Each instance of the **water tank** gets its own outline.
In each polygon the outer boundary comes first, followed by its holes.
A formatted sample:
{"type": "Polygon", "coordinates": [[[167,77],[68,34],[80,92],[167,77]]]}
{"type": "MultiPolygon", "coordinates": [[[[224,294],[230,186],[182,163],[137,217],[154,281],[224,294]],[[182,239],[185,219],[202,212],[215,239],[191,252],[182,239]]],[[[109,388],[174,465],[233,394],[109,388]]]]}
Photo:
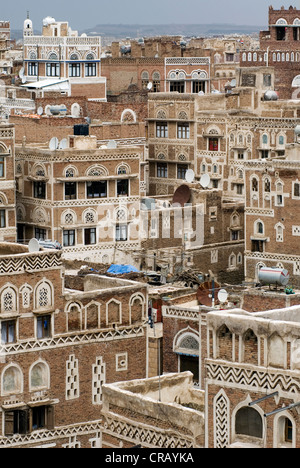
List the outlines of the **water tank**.
{"type": "Polygon", "coordinates": [[[274,101],[278,100],[278,95],[275,91],[269,90],[265,92],[264,96],[264,100],[267,101],[274,101]]]}
{"type": "Polygon", "coordinates": [[[288,284],[289,280],[290,277],[288,272],[286,269],[276,268],[270,268],[264,267],[259,270],[258,277],[259,282],[263,284],[274,284],[282,286],[286,286],[288,284]]]}

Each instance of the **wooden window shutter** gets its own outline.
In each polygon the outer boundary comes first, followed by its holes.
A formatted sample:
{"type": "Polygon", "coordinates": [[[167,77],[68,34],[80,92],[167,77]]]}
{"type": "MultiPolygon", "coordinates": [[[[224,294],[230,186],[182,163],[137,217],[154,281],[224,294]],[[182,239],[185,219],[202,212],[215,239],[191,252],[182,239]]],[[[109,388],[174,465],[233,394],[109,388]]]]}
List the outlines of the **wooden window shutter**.
{"type": "Polygon", "coordinates": [[[47,409],[47,429],[50,429],[48,430],[54,429],[54,407],[52,406],[48,406],[47,409]]]}
{"type": "Polygon", "coordinates": [[[9,436],[14,434],[14,412],[12,411],[6,411],[5,414],[5,426],[4,430],[5,436],[9,436]]]}

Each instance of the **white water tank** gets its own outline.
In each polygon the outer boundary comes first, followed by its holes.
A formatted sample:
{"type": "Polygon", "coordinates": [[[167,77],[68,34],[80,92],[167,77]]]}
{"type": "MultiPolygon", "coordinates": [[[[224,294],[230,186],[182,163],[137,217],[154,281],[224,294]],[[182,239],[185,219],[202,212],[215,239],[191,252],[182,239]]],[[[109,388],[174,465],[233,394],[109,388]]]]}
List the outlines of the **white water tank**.
{"type": "Polygon", "coordinates": [[[260,283],[265,284],[275,284],[281,286],[285,286],[288,284],[290,276],[289,277],[289,273],[286,269],[278,268],[274,268],[262,267],[259,271],[258,275],[258,279],[260,283]]]}

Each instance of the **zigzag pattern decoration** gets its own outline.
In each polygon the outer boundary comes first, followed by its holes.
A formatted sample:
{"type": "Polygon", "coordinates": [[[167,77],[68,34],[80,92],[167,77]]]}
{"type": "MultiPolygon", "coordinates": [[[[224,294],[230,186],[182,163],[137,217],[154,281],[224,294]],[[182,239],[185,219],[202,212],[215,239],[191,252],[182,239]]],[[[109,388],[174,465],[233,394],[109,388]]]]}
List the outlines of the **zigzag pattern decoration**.
{"type": "Polygon", "coordinates": [[[192,440],[188,438],[183,438],[179,435],[172,434],[170,430],[164,431],[159,430],[159,428],[150,428],[144,425],[134,424],[131,422],[122,421],[116,418],[106,417],[106,420],[103,426],[104,433],[106,433],[122,439],[126,439],[134,444],[140,443],[145,447],[170,448],[192,448],[193,446],[192,440]]]}
{"type": "Polygon", "coordinates": [[[226,448],[229,444],[229,403],[227,397],[221,393],[215,397],[214,404],[214,415],[215,425],[214,423],[215,430],[214,439],[215,437],[214,446],[216,448],[226,448]]]}
{"type": "Polygon", "coordinates": [[[48,253],[42,253],[31,255],[30,254],[26,255],[18,256],[7,258],[2,258],[0,264],[0,274],[19,273],[23,273],[27,271],[33,271],[53,269],[53,268],[60,267],[62,263],[61,258],[61,252],[55,252],[50,254],[48,253]]]}
{"type": "Polygon", "coordinates": [[[271,390],[279,388],[283,392],[289,395],[298,395],[300,391],[300,382],[289,373],[286,373],[280,369],[278,372],[272,369],[268,368],[268,372],[265,368],[253,368],[251,369],[244,366],[217,364],[210,362],[206,362],[207,377],[209,381],[225,384],[232,387],[236,386],[247,389],[251,388],[260,391],[271,390]]]}

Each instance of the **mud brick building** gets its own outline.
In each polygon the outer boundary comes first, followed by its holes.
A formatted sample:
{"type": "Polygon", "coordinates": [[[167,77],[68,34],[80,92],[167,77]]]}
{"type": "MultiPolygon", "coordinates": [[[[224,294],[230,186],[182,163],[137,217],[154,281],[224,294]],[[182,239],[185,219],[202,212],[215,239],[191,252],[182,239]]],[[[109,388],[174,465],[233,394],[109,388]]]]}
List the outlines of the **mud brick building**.
{"type": "Polygon", "coordinates": [[[284,268],[288,270],[290,277],[290,284],[295,288],[299,289],[299,264],[298,225],[299,217],[298,213],[299,159],[299,153],[298,142],[286,145],[285,158],[279,159],[249,161],[245,163],[246,185],[245,230],[246,230],[245,265],[247,280],[258,282],[259,269],[265,266],[284,268]]]}
{"type": "Polygon", "coordinates": [[[0,241],[16,241],[16,216],[15,212],[16,206],[15,175],[15,169],[14,165],[15,155],[15,130],[13,125],[4,120],[0,120],[0,241]]]}
{"type": "Polygon", "coordinates": [[[57,240],[63,246],[65,255],[71,258],[78,258],[106,263],[131,263],[133,251],[139,248],[140,242],[136,223],[138,218],[140,197],[145,194],[146,186],[143,158],[143,147],[116,145],[110,148],[105,145],[99,147],[96,136],[71,135],[67,141],[66,147],[61,149],[26,146],[18,147],[16,155],[16,176],[18,180],[18,199],[17,203],[18,237],[19,241],[27,241],[31,238],[57,240]]]}
{"type": "Polygon", "coordinates": [[[292,307],[250,314],[240,309],[211,312],[207,315],[208,339],[209,344],[206,365],[206,405],[207,410],[206,425],[206,447],[213,448],[235,447],[242,448],[298,448],[300,443],[299,438],[299,325],[299,305],[292,307]]]}
{"type": "Polygon", "coordinates": [[[55,90],[70,95],[86,96],[89,98],[106,99],[106,80],[101,75],[100,61],[101,53],[101,37],[96,37],[79,36],[77,31],[72,31],[67,22],[57,22],[54,18],[48,17],[43,20],[43,29],[41,37],[33,35],[33,23],[28,17],[24,22],[23,44],[24,50],[24,82],[22,86],[35,91],[36,96],[40,96],[49,91],[55,90]]]}
{"type": "Polygon", "coordinates": [[[28,247],[17,244],[2,243],[0,259],[0,291],[1,361],[0,365],[1,381],[0,391],[1,419],[0,447],[35,447],[88,448],[100,446],[102,426],[102,389],[104,383],[147,377],[146,329],[147,303],[147,285],[95,275],[81,277],[65,274],[62,264],[61,251],[45,250],[28,252],[28,247]]]}
{"type": "Polygon", "coordinates": [[[299,71],[298,66],[300,50],[300,10],[296,7],[290,6],[287,10],[284,6],[277,10],[270,6],[269,9],[268,20],[269,30],[260,32],[260,44],[257,50],[242,51],[240,63],[242,67],[265,66],[274,68],[275,74],[275,78],[274,89],[278,92],[280,99],[289,99],[293,98],[297,99],[299,95],[299,71]]]}
{"type": "Polygon", "coordinates": [[[158,454],[169,449],[179,449],[204,448],[204,392],[193,387],[191,372],[183,372],[179,373],[170,373],[160,377],[103,385],[103,430],[101,443],[103,448],[117,449],[138,447],[156,449],[152,457],[152,461],[157,460],[158,454]]]}
{"type": "Polygon", "coordinates": [[[224,91],[226,87],[236,76],[236,68],[239,64],[240,49],[249,44],[248,40],[243,41],[239,38],[195,38],[188,41],[179,36],[164,36],[112,43],[111,49],[107,51],[107,57],[101,59],[102,73],[107,79],[107,86],[108,94],[117,94],[134,84],[140,89],[147,89],[148,85],[153,92],[163,92],[176,91],[180,93],[207,93],[213,90],[224,91]]]}

